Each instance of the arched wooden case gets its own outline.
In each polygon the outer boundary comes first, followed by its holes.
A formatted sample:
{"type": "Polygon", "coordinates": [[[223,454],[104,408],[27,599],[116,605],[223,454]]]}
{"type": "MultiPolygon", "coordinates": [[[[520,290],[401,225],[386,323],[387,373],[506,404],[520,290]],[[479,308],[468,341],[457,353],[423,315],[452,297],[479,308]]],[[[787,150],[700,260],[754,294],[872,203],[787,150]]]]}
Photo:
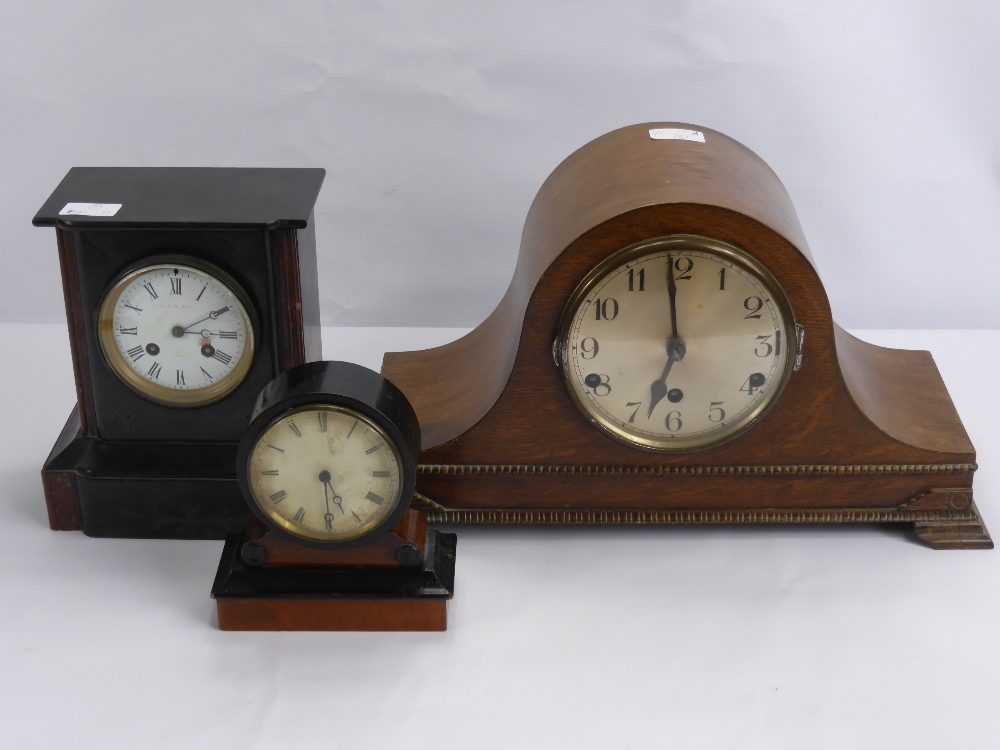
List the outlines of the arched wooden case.
{"type": "Polygon", "coordinates": [[[628,126],[592,141],[562,162],[541,187],[527,216],[513,282],[495,312],[468,336],[433,350],[386,354],[381,372],[405,393],[419,417],[423,437],[414,508],[423,505],[430,521],[468,523],[577,524],[913,522],[919,536],[935,548],[993,547],[971,495],[976,454],[929,352],[885,349],[860,341],[837,326],[790,199],[779,179],[759,157],[729,137],[701,127],[705,142],[651,139],[651,128],[696,128],[674,122],[628,126]],[[594,428],[573,404],[552,353],[567,299],[587,273],[608,255],[639,241],[679,233],[707,236],[737,246],[769,269],[785,292],[802,334],[801,365],[772,409],[737,439],[700,451],[678,455],[654,454],[617,442],[594,428]]]}

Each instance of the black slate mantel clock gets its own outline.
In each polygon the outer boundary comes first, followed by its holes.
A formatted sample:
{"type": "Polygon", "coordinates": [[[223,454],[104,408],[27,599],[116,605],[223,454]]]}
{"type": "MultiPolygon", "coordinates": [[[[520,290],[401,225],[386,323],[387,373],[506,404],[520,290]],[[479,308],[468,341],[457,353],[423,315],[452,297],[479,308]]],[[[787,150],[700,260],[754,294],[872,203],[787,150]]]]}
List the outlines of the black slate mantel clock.
{"type": "Polygon", "coordinates": [[[34,225],[56,227],[78,401],[43,468],[42,476],[51,528],[80,529],[90,536],[161,538],[221,538],[245,526],[249,513],[236,481],[236,451],[259,391],[276,375],[302,363],[321,359],[315,238],[312,212],[326,171],[318,169],[154,168],[72,168],[33,219],[34,225]]]}

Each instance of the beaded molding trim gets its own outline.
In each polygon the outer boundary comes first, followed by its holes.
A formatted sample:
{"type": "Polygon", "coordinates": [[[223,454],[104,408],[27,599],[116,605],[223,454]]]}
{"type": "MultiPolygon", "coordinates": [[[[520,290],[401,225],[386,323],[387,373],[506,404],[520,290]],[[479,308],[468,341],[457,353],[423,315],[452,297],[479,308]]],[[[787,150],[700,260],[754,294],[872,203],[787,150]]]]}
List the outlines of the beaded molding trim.
{"type": "Polygon", "coordinates": [[[897,475],[920,474],[972,474],[978,468],[976,463],[957,464],[909,464],[839,465],[689,466],[635,466],[631,467],[599,466],[527,465],[486,465],[422,464],[417,466],[417,474],[424,475],[548,475],[555,474],[603,476],[632,476],[639,475],[662,476],[777,476],[800,475],[897,475]]]}
{"type": "Polygon", "coordinates": [[[974,507],[958,511],[854,508],[838,509],[671,510],[643,511],[499,509],[449,509],[419,493],[415,493],[415,499],[429,508],[426,514],[428,522],[467,524],[499,524],[514,525],[537,524],[586,525],[678,524],[770,524],[925,522],[956,521],[978,522],[980,518],[974,507]]]}

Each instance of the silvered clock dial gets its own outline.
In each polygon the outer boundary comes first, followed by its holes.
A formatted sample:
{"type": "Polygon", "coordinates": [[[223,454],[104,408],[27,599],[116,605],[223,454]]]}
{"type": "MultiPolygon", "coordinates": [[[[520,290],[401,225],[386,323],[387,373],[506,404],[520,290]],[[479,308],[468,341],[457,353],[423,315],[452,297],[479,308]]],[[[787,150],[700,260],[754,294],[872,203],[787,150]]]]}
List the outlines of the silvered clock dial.
{"type": "Polygon", "coordinates": [[[594,268],[574,292],[565,311],[557,350],[569,392],[582,410],[601,429],[617,439],[647,449],[663,451],[693,450],[720,443],[749,427],[777,398],[788,374],[795,327],[788,305],[774,278],[748,255],[727,243],[692,235],[672,235],[626,247],[594,268]]]}
{"type": "Polygon", "coordinates": [[[401,499],[403,488],[401,459],[395,445],[377,424],[362,414],[340,406],[316,404],[290,411],[274,420],[257,439],[250,454],[247,473],[251,499],[271,522],[294,536],[320,542],[351,540],[363,536],[393,515],[401,499]]]}
{"type": "Polygon", "coordinates": [[[261,392],[239,450],[236,472],[249,506],[264,524],[300,545],[331,549],[357,546],[391,530],[407,511],[413,496],[420,439],[419,423],[406,397],[389,381],[369,369],[348,362],[312,362],[280,374],[261,392]]]}
{"type": "Polygon", "coordinates": [[[108,366],[132,389],[152,400],[172,406],[190,407],[203,405],[221,399],[237,387],[247,374],[253,359],[255,340],[248,302],[236,283],[217,269],[196,267],[188,263],[163,260],[146,264],[127,273],[117,280],[105,297],[99,312],[100,341],[108,366]]]}

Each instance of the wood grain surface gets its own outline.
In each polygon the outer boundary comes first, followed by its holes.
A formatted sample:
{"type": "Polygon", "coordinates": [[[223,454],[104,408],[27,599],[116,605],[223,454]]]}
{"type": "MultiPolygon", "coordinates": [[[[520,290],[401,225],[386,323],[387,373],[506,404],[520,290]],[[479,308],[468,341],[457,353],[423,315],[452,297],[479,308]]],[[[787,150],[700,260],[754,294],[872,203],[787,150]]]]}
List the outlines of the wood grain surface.
{"type": "Polygon", "coordinates": [[[266,553],[266,565],[282,567],[352,567],[357,566],[402,567],[396,558],[396,551],[403,545],[413,545],[423,553],[426,533],[426,515],[413,510],[408,510],[393,529],[359,546],[342,549],[330,550],[305,546],[285,535],[273,532],[255,516],[251,516],[244,542],[259,545],[266,553]]]}
{"type": "Polygon", "coordinates": [[[757,155],[733,139],[702,127],[707,143],[651,140],[647,131],[654,127],[692,127],[674,122],[625,127],[594,140],[565,159],[542,185],[526,217],[515,275],[502,301],[486,321],[463,338],[439,348],[418,352],[386,353],[382,372],[410,396],[421,424],[425,448],[456,438],[480,419],[498,398],[514,363],[522,321],[531,291],[550,264],[573,242],[599,224],[637,208],[659,204],[690,203],[724,206],[769,226],[795,244],[807,258],[812,258],[789,197],[775,174],[757,155]],[[446,372],[449,387],[433,387],[446,372]]]}
{"type": "Polygon", "coordinates": [[[313,599],[276,598],[272,599],[230,599],[217,601],[219,628],[225,631],[445,631],[447,627],[447,604],[446,600],[338,599],[317,600],[313,599]]]}
{"type": "Polygon", "coordinates": [[[538,511],[538,522],[564,522],[566,511],[585,511],[589,517],[640,510],[636,523],[658,510],[847,509],[894,509],[935,488],[971,490],[976,454],[929,353],[885,349],[861,342],[835,326],[829,303],[786,190],[768,166],[747,148],[714,131],[676,123],[652,123],[624,128],[590,142],[565,160],[544,183],[528,213],[513,281],[497,309],[482,325],[457,342],[423,352],[387,353],[381,372],[405,392],[418,414],[424,439],[417,490],[431,518],[470,522],[508,522],[511,513],[538,511]],[[567,302],[584,276],[605,257],[636,242],[679,233],[702,235],[734,244],[771,270],[805,334],[801,368],[792,373],[772,409],[743,433],[722,444],[689,453],[653,453],[619,442],[597,430],[571,400],[551,351],[567,302]],[[655,127],[684,127],[704,131],[706,143],[651,140],[648,130],[655,127]]]}

